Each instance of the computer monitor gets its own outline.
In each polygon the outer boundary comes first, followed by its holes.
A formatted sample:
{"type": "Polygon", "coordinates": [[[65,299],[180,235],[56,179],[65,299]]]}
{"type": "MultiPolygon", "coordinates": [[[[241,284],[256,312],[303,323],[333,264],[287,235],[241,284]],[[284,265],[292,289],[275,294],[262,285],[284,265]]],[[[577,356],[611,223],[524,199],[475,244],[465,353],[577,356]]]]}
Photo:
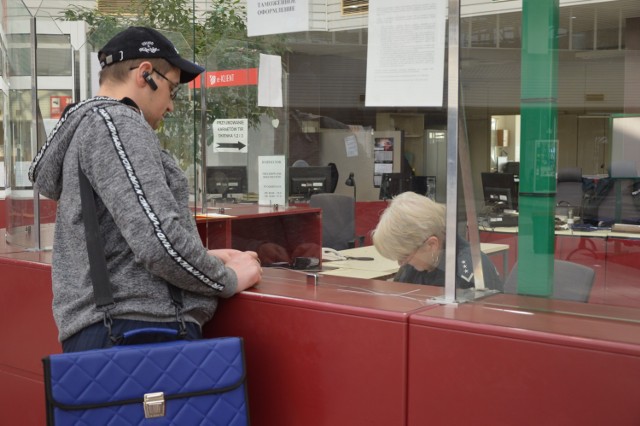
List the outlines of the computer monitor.
{"type": "Polygon", "coordinates": [[[398,173],[383,173],[381,179],[379,197],[380,200],[386,200],[392,198],[400,193],[413,190],[412,183],[412,176],[408,174],[398,173]]]}
{"type": "Polygon", "coordinates": [[[519,176],[520,163],[519,162],[509,161],[511,162],[506,162],[502,171],[502,172],[507,173],[511,173],[517,176],[519,176]]]}
{"type": "Polygon", "coordinates": [[[208,194],[213,194],[225,199],[234,194],[243,194],[247,193],[247,166],[208,166],[206,170],[206,190],[208,194]]]}
{"type": "Polygon", "coordinates": [[[497,212],[501,212],[505,209],[517,210],[518,206],[518,184],[513,173],[501,173],[483,172],[481,175],[482,183],[485,205],[494,208],[497,212]]]}
{"type": "Polygon", "coordinates": [[[436,191],[436,176],[413,176],[411,179],[411,190],[416,193],[429,197],[435,201],[436,191]]]}
{"type": "Polygon", "coordinates": [[[310,166],[306,167],[289,167],[289,195],[292,197],[297,197],[305,199],[309,199],[313,194],[330,192],[332,179],[332,170],[330,166],[310,166]]]}

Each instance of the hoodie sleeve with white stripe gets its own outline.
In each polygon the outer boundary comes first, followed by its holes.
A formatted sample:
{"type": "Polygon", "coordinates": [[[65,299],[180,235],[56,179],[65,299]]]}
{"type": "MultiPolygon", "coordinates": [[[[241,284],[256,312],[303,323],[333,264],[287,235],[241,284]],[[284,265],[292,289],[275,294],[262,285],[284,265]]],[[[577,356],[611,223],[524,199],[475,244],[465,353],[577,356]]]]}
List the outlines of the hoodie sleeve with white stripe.
{"type": "Polygon", "coordinates": [[[67,111],[33,162],[29,175],[42,194],[58,201],[54,240],[52,274],[54,301],[54,316],[63,340],[85,327],[102,319],[102,314],[96,311],[90,281],[78,182],[78,163],[95,190],[100,230],[104,241],[110,280],[113,286],[116,306],[112,313],[113,317],[153,321],[175,321],[175,312],[168,295],[167,282],[184,289],[185,319],[202,324],[210,319],[215,310],[217,296],[228,297],[234,294],[237,283],[236,274],[219,260],[208,255],[198,234],[188,203],[189,192],[187,178],[168,153],[162,151],[156,135],[137,110],[117,101],[103,98],[94,98],[76,105],[67,111]]]}

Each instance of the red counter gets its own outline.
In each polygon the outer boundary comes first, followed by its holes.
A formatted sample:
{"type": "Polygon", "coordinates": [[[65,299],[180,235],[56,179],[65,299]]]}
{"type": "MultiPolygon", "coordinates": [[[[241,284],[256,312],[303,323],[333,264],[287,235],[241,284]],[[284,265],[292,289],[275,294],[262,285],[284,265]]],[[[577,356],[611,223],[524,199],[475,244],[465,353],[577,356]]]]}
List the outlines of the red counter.
{"type": "Polygon", "coordinates": [[[443,424],[540,425],[640,425],[640,407],[637,402],[640,397],[640,314],[637,310],[509,295],[495,295],[477,303],[454,306],[441,306],[410,316],[409,360],[408,425],[443,424]]]}
{"type": "Polygon", "coordinates": [[[256,424],[280,426],[287,425],[377,425],[384,426],[405,424],[406,414],[408,319],[410,314],[427,306],[429,297],[440,295],[443,289],[371,280],[357,280],[325,276],[321,277],[318,286],[306,284],[304,276],[293,271],[269,270],[260,286],[223,302],[214,320],[204,331],[209,336],[241,335],[245,340],[251,417],[256,424]]]}
{"type": "MultiPolygon", "coordinates": [[[[267,269],[259,286],[222,302],[214,320],[204,328],[207,337],[237,335],[245,340],[250,413],[254,425],[374,425],[477,424],[640,425],[640,313],[637,309],[497,294],[472,303],[445,306],[434,304],[433,297],[441,295],[443,288],[369,280],[358,280],[321,275],[317,286],[307,282],[306,274],[289,270],[267,269]]],[[[0,243],[0,333],[4,337],[0,360],[0,406],[2,423],[41,426],[45,421],[41,357],[61,350],[51,312],[50,252],[26,252],[0,243]]]]}

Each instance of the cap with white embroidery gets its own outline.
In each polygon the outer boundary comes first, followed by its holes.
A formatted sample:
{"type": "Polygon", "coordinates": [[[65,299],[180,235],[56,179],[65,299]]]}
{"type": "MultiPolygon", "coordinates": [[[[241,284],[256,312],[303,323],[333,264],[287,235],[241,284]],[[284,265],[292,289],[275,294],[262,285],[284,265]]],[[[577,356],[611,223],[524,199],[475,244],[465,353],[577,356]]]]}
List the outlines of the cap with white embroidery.
{"type": "Polygon", "coordinates": [[[114,63],[131,59],[162,58],[177,68],[181,70],[180,77],[180,82],[185,83],[192,80],[205,70],[203,67],[181,57],[172,42],[158,31],[154,29],[146,27],[130,27],[116,35],[110,40],[106,44],[98,53],[101,68],[104,68],[114,63]]]}

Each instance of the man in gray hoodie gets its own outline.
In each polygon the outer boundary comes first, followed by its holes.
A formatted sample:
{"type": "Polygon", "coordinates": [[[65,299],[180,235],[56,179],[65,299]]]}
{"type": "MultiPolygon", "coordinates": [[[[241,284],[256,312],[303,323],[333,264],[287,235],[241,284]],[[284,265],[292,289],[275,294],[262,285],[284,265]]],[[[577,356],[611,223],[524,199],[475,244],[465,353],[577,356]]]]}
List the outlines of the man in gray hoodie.
{"type": "Polygon", "coordinates": [[[186,324],[187,338],[201,338],[201,326],[211,319],[217,306],[217,297],[229,297],[258,283],[262,273],[257,254],[228,249],[208,251],[202,244],[188,203],[189,189],[187,178],[169,153],[162,150],[155,132],[165,114],[173,111],[173,101],[180,84],[190,82],[205,69],[181,57],[168,39],[152,28],[131,27],[112,38],[98,54],[101,68],[98,96],[69,106],[32,163],[29,176],[42,194],[57,201],[57,207],[52,264],[53,312],[64,352],[106,347],[113,345],[113,339],[126,331],[146,326],[181,329],[181,318],[186,324]],[[84,172],[94,190],[99,226],[115,303],[106,314],[96,308],[90,275],[79,189],[79,168],[84,172]],[[183,308],[175,307],[167,289],[170,283],[182,292],[183,308]]]}

